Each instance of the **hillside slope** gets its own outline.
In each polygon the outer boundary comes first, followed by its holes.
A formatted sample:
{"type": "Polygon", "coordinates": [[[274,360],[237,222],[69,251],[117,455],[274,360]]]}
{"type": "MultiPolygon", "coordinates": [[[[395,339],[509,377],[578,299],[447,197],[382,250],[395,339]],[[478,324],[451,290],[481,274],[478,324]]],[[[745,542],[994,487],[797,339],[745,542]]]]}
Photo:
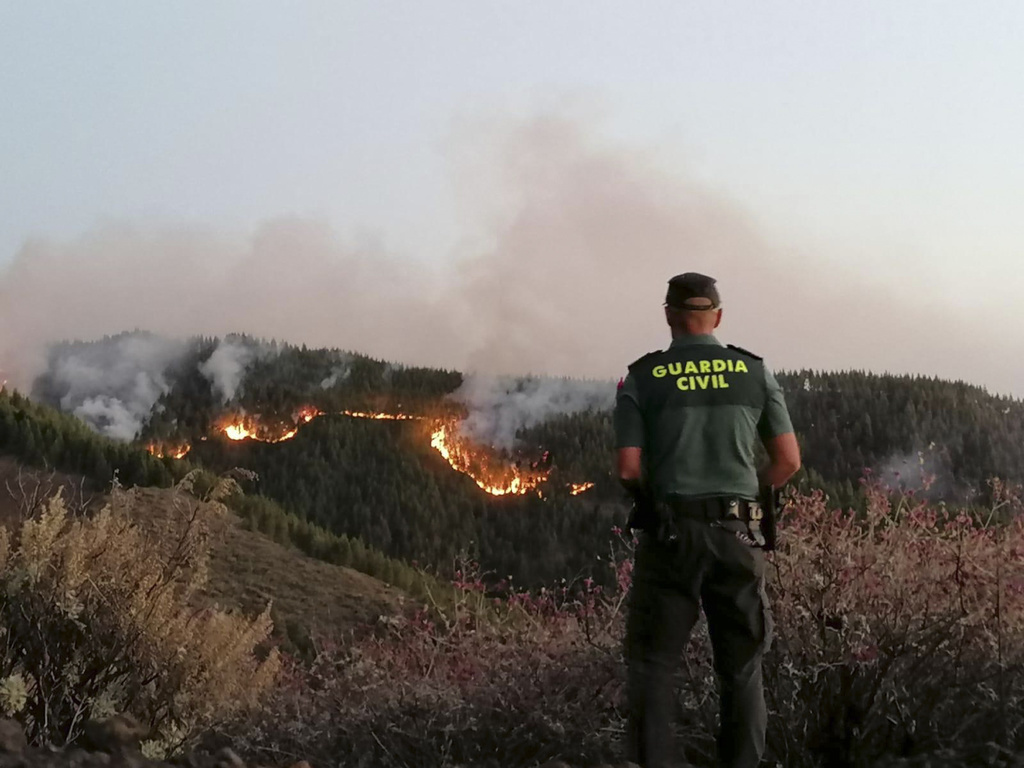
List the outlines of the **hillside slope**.
{"type": "MultiPolygon", "coordinates": [[[[392,615],[401,610],[405,597],[401,592],[372,577],[352,569],[317,560],[289,546],[281,545],[263,534],[246,528],[238,517],[221,505],[200,502],[176,489],[137,488],[140,500],[138,522],[159,537],[183,508],[194,507],[210,534],[210,573],[202,598],[221,607],[256,615],[271,602],[277,640],[289,649],[308,650],[311,636],[339,637],[374,624],[381,615],[392,615]]],[[[0,524],[10,528],[18,523],[34,502],[59,489],[71,501],[70,509],[98,510],[106,501],[105,494],[87,491],[91,484],[83,477],[26,467],[10,456],[0,456],[0,524]]]]}
{"type": "Polygon", "coordinates": [[[159,533],[176,510],[184,504],[195,505],[210,534],[210,578],[203,595],[222,608],[239,608],[248,614],[259,613],[271,602],[276,636],[303,648],[311,636],[323,635],[337,637],[375,623],[380,616],[394,615],[406,599],[399,591],[372,577],[349,568],[317,560],[291,547],[279,544],[261,533],[246,529],[237,517],[221,505],[199,502],[173,489],[137,489],[147,517],[139,523],[159,533]]]}

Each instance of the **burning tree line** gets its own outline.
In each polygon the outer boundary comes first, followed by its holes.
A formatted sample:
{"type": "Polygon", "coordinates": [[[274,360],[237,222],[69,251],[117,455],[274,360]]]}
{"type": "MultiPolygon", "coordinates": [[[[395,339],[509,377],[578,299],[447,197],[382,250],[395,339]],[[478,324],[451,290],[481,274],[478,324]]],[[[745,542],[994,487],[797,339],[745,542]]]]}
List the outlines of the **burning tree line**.
{"type": "MultiPolygon", "coordinates": [[[[550,477],[551,455],[546,451],[539,460],[524,465],[520,462],[509,462],[494,451],[475,443],[460,433],[458,422],[453,419],[429,419],[423,416],[398,412],[344,410],[334,414],[354,419],[431,422],[430,445],[455,471],[468,475],[480,489],[493,496],[522,495],[532,492],[541,493],[541,487],[550,477]]],[[[266,443],[279,443],[293,439],[303,425],[328,414],[312,406],[304,406],[294,413],[290,421],[272,420],[249,414],[235,414],[225,417],[218,423],[217,431],[229,440],[236,441],[253,440],[266,443]]],[[[186,441],[149,442],[146,449],[157,458],[183,459],[192,448],[186,441]]],[[[594,482],[569,483],[569,494],[578,495],[592,488],[594,482]]]]}

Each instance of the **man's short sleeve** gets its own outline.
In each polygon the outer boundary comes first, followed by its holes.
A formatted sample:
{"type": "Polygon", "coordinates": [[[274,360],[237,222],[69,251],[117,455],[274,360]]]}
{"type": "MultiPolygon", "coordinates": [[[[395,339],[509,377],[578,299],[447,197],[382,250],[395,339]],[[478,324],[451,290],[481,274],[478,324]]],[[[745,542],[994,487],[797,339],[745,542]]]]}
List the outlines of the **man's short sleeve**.
{"type": "Polygon", "coordinates": [[[790,433],[794,431],[790,416],[786,406],[782,390],[773,373],[765,366],[765,375],[767,394],[767,401],[758,423],[758,432],[763,441],[784,434],[790,433]]]}
{"type": "Polygon", "coordinates": [[[630,373],[622,382],[617,391],[614,413],[614,424],[617,448],[637,447],[644,448],[644,425],[639,403],[639,392],[634,378],[630,373]]]}

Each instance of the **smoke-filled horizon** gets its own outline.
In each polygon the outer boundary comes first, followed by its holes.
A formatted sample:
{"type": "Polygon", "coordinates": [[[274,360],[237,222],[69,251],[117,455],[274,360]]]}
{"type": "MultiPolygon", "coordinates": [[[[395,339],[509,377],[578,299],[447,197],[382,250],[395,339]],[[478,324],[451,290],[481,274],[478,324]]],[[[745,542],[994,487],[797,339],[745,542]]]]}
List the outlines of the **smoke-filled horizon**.
{"type": "MultiPolygon", "coordinates": [[[[30,395],[35,399],[76,416],[105,437],[123,441],[137,440],[147,422],[163,409],[159,398],[171,392],[175,380],[188,373],[189,364],[207,381],[212,395],[226,410],[246,412],[237,399],[254,363],[272,361],[286,348],[279,343],[247,337],[177,339],[143,331],[130,331],[88,342],[63,342],[49,347],[46,370],[34,380],[30,395]]],[[[512,377],[468,374],[448,397],[466,407],[467,416],[458,428],[473,440],[507,450],[514,449],[519,430],[532,427],[559,415],[612,408],[615,390],[614,381],[540,377],[512,377]]],[[[327,362],[334,361],[326,378],[304,382],[312,390],[331,390],[348,380],[356,357],[342,350],[325,350],[327,362]]],[[[386,362],[381,368],[382,381],[388,382],[398,367],[386,362]]],[[[283,416],[257,412],[253,416],[283,416]]]]}
{"type": "MultiPolygon", "coordinates": [[[[26,391],[45,365],[47,347],[60,340],[95,338],[137,328],[178,339],[239,333],[317,347],[338,347],[409,365],[435,365],[480,373],[617,378],[632,359],[667,342],[661,306],[667,278],[687,270],[717,276],[726,309],[720,338],[763,354],[773,368],[861,369],[961,379],[1020,397],[1024,359],[1016,342],[988,338],[979,313],[923,304],[911,289],[874,284],[869,275],[818,267],[800,243],[773,242],[755,226],[753,215],[679,171],[667,171],[657,154],[600,144],[572,119],[547,117],[504,127],[490,135],[473,163],[459,167],[460,196],[466,210],[465,239],[449,264],[433,268],[362,238],[351,238],[316,220],[286,217],[266,222],[247,234],[190,226],[103,225],[69,242],[38,238],[26,243],[0,275],[0,375],[26,391]]],[[[226,354],[213,362],[228,383],[244,363],[226,354]]]]}

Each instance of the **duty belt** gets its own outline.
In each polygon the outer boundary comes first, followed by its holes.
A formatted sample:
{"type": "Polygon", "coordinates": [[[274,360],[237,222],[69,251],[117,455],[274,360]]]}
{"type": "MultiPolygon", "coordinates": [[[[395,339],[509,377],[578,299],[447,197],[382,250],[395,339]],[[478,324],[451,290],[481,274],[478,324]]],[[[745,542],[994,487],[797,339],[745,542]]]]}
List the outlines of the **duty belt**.
{"type": "Polygon", "coordinates": [[[719,496],[698,498],[671,496],[656,504],[660,524],[658,538],[664,541],[674,541],[677,537],[675,521],[682,518],[706,522],[712,525],[728,528],[752,546],[762,547],[765,543],[764,535],[761,529],[763,510],[759,502],[731,496],[719,496]]]}

